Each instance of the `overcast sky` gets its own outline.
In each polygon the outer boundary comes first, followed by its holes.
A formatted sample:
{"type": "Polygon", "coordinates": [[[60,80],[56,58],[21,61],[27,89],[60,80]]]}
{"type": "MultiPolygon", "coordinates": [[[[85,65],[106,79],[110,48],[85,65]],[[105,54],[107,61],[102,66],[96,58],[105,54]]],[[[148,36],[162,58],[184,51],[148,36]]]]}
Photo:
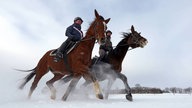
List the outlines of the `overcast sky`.
{"type": "MultiPolygon", "coordinates": [[[[122,39],[121,32],[129,32],[131,25],[134,25],[136,30],[141,33],[141,35],[147,39],[149,43],[143,48],[138,48],[128,52],[123,62],[122,72],[128,77],[129,83],[133,87],[137,82],[143,86],[160,87],[170,87],[174,86],[183,87],[187,87],[192,86],[192,30],[191,32],[192,24],[192,0],[0,0],[0,59],[1,68],[6,71],[0,71],[6,73],[7,68],[14,68],[31,69],[36,66],[39,60],[47,50],[53,49],[59,47],[66,38],[64,34],[66,28],[73,23],[74,17],[79,16],[84,20],[82,27],[84,34],[89,26],[89,23],[93,21],[94,17],[94,8],[106,19],[111,18],[110,22],[108,24],[108,28],[113,32],[112,37],[112,41],[114,46],[122,39]]],[[[98,45],[95,45],[93,56],[98,54],[98,45]]]]}

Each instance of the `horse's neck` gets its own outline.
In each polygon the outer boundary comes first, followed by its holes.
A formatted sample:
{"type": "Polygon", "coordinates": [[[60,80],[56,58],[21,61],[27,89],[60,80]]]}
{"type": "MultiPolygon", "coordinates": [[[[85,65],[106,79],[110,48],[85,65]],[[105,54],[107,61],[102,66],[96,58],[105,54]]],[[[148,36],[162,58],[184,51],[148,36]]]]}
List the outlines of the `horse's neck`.
{"type": "Polygon", "coordinates": [[[119,43],[115,49],[112,51],[114,51],[113,54],[112,59],[115,58],[113,59],[119,58],[117,59],[121,61],[118,62],[122,62],[125,57],[129,47],[130,46],[126,45],[127,44],[122,42],[120,43],[119,43]]]}
{"type": "Polygon", "coordinates": [[[95,36],[94,32],[95,34],[94,28],[95,30],[94,25],[95,22],[92,22],[92,23],[88,29],[84,38],[84,40],[91,40],[89,41],[88,41],[86,45],[90,47],[90,49],[94,49],[93,48],[95,44],[96,38],[95,40],[94,34],[95,36]]]}
{"type": "Polygon", "coordinates": [[[81,50],[85,50],[92,53],[93,48],[96,40],[94,37],[94,27],[93,22],[88,29],[85,36],[80,43],[80,47],[81,45],[83,49],[81,50]]]}
{"type": "Polygon", "coordinates": [[[92,52],[95,43],[95,38],[92,37],[92,35],[86,34],[86,36],[83,38],[82,42],[80,43],[84,48],[87,48],[85,50],[89,50],[90,52],[92,52]],[[81,43],[82,43],[82,44],[81,43]]]}

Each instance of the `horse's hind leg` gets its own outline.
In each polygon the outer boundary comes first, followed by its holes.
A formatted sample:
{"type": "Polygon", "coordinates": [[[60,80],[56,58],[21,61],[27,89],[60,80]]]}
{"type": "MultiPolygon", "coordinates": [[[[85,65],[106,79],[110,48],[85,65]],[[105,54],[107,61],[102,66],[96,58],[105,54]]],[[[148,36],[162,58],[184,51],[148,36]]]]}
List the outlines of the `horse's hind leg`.
{"type": "Polygon", "coordinates": [[[29,92],[28,97],[30,99],[33,92],[37,86],[37,85],[39,81],[43,75],[38,75],[38,73],[35,77],[29,92]]]}
{"type": "Polygon", "coordinates": [[[108,80],[107,89],[105,93],[105,99],[108,99],[109,93],[113,83],[114,83],[114,79],[109,78],[111,79],[108,80]]]}
{"type": "Polygon", "coordinates": [[[50,80],[46,82],[46,83],[49,88],[51,92],[51,99],[55,99],[56,97],[56,90],[54,86],[53,85],[54,82],[62,78],[64,76],[60,74],[54,74],[54,77],[50,80]]]}
{"type": "Polygon", "coordinates": [[[33,92],[37,86],[37,85],[39,81],[42,77],[43,76],[48,72],[48,70],[45,65],[44,68],[42,65],[41,67],[37,67],[37,70],[34,72],[36,72],[36,76],[35,76],[34,80],[30,89],[30,91],[28,95],[28,98],[30,98],[33,92]]]}

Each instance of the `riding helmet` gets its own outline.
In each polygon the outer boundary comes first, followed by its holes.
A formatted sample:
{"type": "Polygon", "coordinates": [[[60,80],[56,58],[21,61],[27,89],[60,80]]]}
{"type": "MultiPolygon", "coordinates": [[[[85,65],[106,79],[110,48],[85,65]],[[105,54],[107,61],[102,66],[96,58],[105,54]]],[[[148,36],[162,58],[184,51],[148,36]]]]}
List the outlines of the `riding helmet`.
{"type": "Polygon", "coordinates": [[[107,29],[106,34],[108,33],[112,33],[111,34],[113,33],[109,30],[108,31],[107,29]]]}
{"type": "Polygon", "coordinates": [[[81,17],[76,17],[75,19],[74,17],[74,22],[78,20],[81,20],[83,23],[83,21],[81,17]]]}

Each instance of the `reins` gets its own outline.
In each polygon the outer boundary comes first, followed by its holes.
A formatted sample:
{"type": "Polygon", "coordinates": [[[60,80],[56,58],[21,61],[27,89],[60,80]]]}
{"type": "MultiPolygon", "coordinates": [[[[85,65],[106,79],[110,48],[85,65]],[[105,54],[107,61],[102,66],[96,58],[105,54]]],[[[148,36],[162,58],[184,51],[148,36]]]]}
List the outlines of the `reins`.
{"type": "Polygon", "coordinates": [[[87,41],[95,38],[93,35],[92,37],[88,37],[90,38],[79,40],[82,41],[87,41]]]}

